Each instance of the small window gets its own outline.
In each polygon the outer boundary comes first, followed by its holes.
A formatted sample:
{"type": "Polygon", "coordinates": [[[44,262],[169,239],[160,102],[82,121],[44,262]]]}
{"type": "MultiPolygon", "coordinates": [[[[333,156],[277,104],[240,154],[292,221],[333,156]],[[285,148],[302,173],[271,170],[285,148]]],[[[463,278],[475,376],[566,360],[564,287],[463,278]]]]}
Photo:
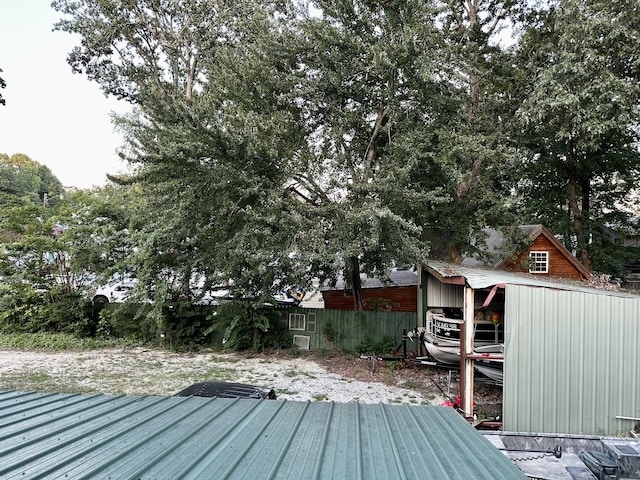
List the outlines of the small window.
{"type": "Polygon", "coordinates": [[[530,262],[529,273],[548,273],[548,252],[544,251],[530,251],[530,262]]]}
{"type": "Polygon", "coordinates": [[[310,333],[315,333],[316,331],[316,314],[314,313],[310,313],[308,314],[307,325],[307,331],[310,333]]]}
{"type": "Polygon", "coordinates": [[[295,314],[291,313],[290,315],[289,313],[289,329],[292,330],[305,330],[305,314],[295,314]]]}

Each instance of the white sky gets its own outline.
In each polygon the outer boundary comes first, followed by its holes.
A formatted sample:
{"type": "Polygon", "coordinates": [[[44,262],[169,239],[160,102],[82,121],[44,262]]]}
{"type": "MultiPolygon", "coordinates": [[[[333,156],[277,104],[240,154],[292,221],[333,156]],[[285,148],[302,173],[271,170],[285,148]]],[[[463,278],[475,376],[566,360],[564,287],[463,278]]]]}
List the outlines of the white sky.
{"type": "Polygon", "coordinates": [[[65,56],[78,41],[66,32],[52,32],[53,24],[61,17],[50,6],[50,0],[0,0],[0,69],[4,70],[0,75],[8,85],[0,91],[7,104],[0,107],[0,153],[11,155],[21,153],[46,166],[59,178],[63,185],[84,188],[103,185],[106,181],[106,174],[126,171],[127,165],[115,154],[123,139],[113,129],[110,118],[110,111],[121,113],[128,111],[128,104],[105,98],[98,85],[81,75],[72,73],[65,56]]]}

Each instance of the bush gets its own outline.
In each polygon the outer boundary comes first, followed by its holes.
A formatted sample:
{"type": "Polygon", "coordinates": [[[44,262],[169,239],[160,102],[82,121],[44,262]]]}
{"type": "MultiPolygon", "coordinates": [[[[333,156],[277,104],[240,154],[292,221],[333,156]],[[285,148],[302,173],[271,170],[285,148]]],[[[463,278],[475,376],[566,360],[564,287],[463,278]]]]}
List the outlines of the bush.
{"type": "Polygon", "coordinates": [[[248,302],[233,302],[219,306],[194,305],[189,302],[183,301],[150,304],[129,302],[92,305],[90,301],[77,294],[61,294],[51,291],[43,293],[26,284],[0,284],[0,332],[7,334],[67,334],[76,338],[94,338],[99,341],[112,341],[120,339],[137,344],[165,345],[173,350],[198,348],[203,346],[224,348],[233,351],[273,349],[287,348],[290,343],[285,322],[279,321],[282,310],[269,307],[256,307],[248,302]]]}
{"type": "Polygon", "coordinates": [[[27,350],[52,350],[56,351],[69,350],[88,350],[100,348],[124,347],[130,344],[121,340],[102,340],[91,338],[78,338],[77,336],[63,333],[15,333],[13,334],[4,334],[0,336],[0,348],[11,348],[27,350]]]}
{"type": "Polygon", "coordinates": [[[0,284],[0,330],[4,333],[18,333],[38,331],[41,326],[43,316],[42,312],[45,302],[43,296],[28,284],[16,283],[12,284],[0,284]]]}
{"type": "Polygon", "coordinates": [[[356,348],[358,353],[361,355],[388,354],[392,352],[396,346],[395,342],[393,338],[389,336],[384,336],[378,342],[373,342],[370,338],[366,337],[356,348]]]}
{"type": "Polygon", "coordinates": [[[220,305],[212,319],[211,330],[225,331],[221,346],[225,349],[232,351],[243,351],[248,350],[259,351],[272,348],[278,349],[289,346],[290,342],[284,322],[280,321],[282,311],[272,307],[256,307],[249,302],[241,301],[236,301],[220,305]]]}
{"type": "Polygon", "coordinates": [[[27,284],[15,283],[0,285],[0,330],[4,333],[35,333],[39,332],[62,333],[67,333],[79,336],[90,336],[92,323],[91,318],[91,303],[76,293],[70,293],[62,294],[51,291],[46,294],[27,284]]]}

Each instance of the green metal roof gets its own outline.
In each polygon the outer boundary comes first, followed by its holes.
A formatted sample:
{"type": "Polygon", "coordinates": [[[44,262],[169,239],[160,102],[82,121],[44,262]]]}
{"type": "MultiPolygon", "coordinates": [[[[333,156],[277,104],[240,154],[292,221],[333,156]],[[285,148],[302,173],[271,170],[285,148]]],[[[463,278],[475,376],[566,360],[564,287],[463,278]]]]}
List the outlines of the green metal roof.
{"type": "Polygon", "coordinates": [[[180,479],[184,478],[231,479],[476,479],[509,479],[526,478],[523,473],[452,409],[443,407],[373,404],[310,402],[189,397],[141,397],[0,392],[0,477],[4,479],[22,478],[180,479]]]}

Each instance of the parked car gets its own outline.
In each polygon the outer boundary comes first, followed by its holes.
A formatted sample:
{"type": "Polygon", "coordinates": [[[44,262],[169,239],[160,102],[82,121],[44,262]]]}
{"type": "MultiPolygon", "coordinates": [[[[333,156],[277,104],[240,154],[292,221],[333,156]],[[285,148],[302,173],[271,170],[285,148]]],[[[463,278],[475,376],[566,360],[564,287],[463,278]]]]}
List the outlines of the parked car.
{"type": "Polygon", "coordinates": [[[136,282],[133,280],[127,280],[114,283],[114,284],[102,286],[98,288],[92,298],[92,304],[103,304],[123,302],[131,297],[136,282]]]}

